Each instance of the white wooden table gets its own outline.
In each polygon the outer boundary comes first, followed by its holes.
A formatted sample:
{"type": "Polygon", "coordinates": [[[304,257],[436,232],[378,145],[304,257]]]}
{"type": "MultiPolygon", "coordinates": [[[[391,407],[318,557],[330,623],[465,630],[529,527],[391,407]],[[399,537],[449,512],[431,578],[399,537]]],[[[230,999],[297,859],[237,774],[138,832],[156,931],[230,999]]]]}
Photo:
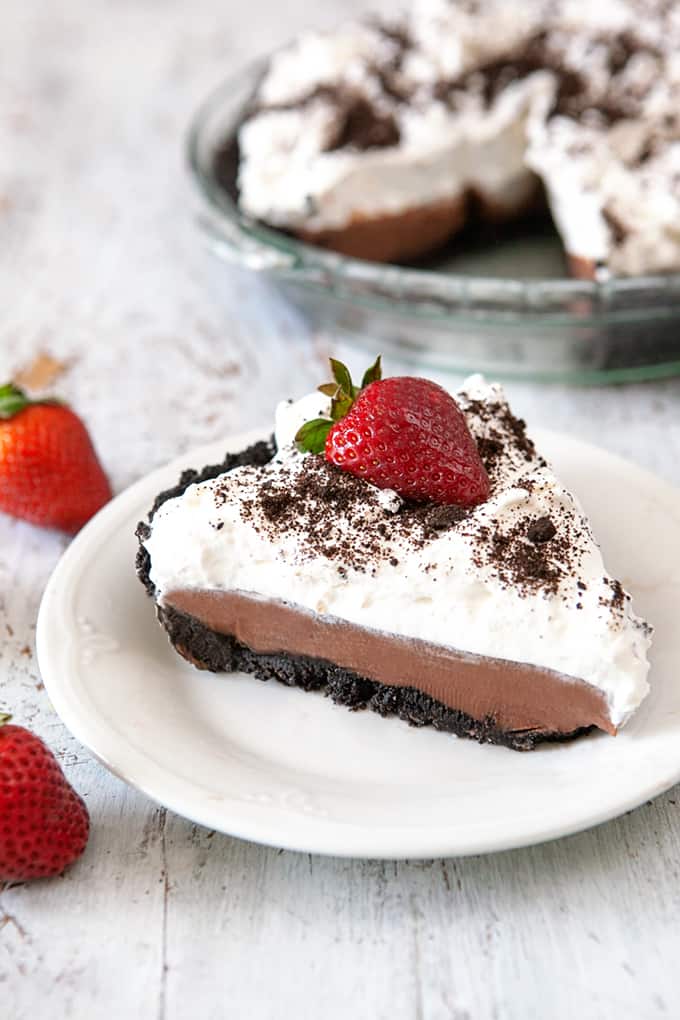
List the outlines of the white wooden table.
{"type": "MultiPolygon", "coordinates": [[[[663,1018],[680,1016],[680,790],[672,791],[632,814],[588,833],[536,848],[476,859],[390,863],[335,860],[265,849],[201,829],[159,808],[106,772],[63,728],[42,688],[34,651],[35,617],[44,585],[67,539],[0,517],[0,704],[49,742],[89,806],[94,830],[85,856],[61,879],[0,890],[0,1017],[9,1019],[248,1018],[435,1020],[442,1018],[663,1018]]],[[[355,3],[254,0],[247,5],[230,0],[108,0],[70,0],[65,4],[4,0],[0,13],[0,377],[27,367],[41,351],[63,365],[55,386],[86,418],[117,491],[182,450],[234,431],[269,422],[274,401],[317,384],[330,347],[258,280],[220,267],[201,247],[192,222],[179,141],[189,115],[204,93],[232,68],[313,20],[322,25],[359,6],[355,3]]],[[[576,433],[680,482],[680,381],[610,389],[509,387],[515,406],[534,423],[576,433]]]]}

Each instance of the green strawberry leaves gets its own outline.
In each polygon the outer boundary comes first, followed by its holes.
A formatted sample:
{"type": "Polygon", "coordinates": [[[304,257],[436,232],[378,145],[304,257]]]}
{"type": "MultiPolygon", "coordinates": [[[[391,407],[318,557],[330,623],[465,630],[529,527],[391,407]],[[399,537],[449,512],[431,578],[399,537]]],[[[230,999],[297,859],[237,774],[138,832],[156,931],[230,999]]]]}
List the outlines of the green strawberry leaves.
{"type": "Polygon", "coordinates": [[[361,388],[362,389],[366,388],[370,383],[380,380],[382,376],[381,355],[378,355],[372,366],[366,370],[362,379],[361,388]]]}
{"type": "Polygon", "coordinates": [[[381,356],[379,355],[363,376],[360,388],[354,385],[349,371],[343,363],[333,358],[329,359],[334,382],[324,384],[318,387],[320,392],[331,398],[330,416],[326,418],[318,418],[305,423],[297,432],[295,440],[299,450],[317,454],[324,453],[326,440],[332,426],[346,416],[361,392],[373,382],[379,381],[382,377],[381,356]]]}
{"type": "Polygon", "coordinates": [[[346,366],[341,362],[335,359],[329,358],[333,377],[340,388],[350,397],[354,397],[357,392],[353,385],[350,373],[346,366]]]}
{"type": "Polygon", "coordinates": [[[10,419],[28,407],[43,404],[59,404],[62,402],[54,397],[36,399],[32,399],[21,389],[12,382],[0,386],[0,420],[6,420],[10,419]]]}
{"type": "Polygon", "coordinates": [[[12,383],[10,383],[0,386],[0,419],[9,419],[27,407],[32,403],[23,391],[12,383]]]}
{"type": "Polygon", "coordinates": [[[298,431],[295,437],[296,444],[301,451],[318,454],[324,453],[326,439],[331,428],[334,422],[330,419],[317,418],[305,423],[298,431]]]}

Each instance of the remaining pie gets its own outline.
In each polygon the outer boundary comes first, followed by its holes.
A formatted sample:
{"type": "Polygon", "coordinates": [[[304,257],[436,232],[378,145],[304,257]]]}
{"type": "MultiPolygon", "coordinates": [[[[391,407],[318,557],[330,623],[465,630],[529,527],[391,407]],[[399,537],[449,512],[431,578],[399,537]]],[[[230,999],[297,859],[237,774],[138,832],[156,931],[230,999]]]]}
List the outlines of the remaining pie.
{"type": "Polygon", "coordinates": [[[351,23],[331,33],[307,33],[273,56],[239,132],[238,200],[246,214],[311,242],[352,256],[381,261],[402,261],[430,253],[457,232],[472,214],[496,221],[515,218],[546,197],[573,273],[580,276],[635,275],[680,269],[680,6],[663,0],[605,0],[594,5],[574,0],[532,0],[519,4],[499,0],[418,0],[400,20],[351,23]]]}

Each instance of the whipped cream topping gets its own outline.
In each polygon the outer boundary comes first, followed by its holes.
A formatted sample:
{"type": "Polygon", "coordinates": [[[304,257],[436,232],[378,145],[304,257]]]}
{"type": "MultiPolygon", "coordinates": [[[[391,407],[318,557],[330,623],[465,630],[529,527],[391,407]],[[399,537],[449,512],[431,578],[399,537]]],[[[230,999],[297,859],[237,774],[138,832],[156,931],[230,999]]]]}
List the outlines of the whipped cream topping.
{"type": "Polygon", "coordinates": [[[527,162],[541,174],[546,186],[554,219],[568,252],[619,275],[631,275],[678,270],[680,266],[680,133],[675,137],[660,126],[639,121],[621,121],[606,132],[562,118],[555,118],[545,128],[543,139],[535,139],[527,154],[527,162]]]}
{"type": "Polygon", "coordinates": [[[536,76],[509,87],[499,102],[487,109],[479,96],[469,93],[464,108],[453,112],[442,101],[433,101],[432,90],[442,73],[465,71],[467,64],[453,56],[433,62],[426,45],[403,53],[400,45],[377,28],[360,24],[345,26],[334,34],[309,33],[289,49],[275,55],[258,94],[259,111],[244,123],[239,132],[240,164],[238,180],[241,206],[248,214],[276,226],[313,231],[341,228],[358,216],[389,216],[414,207],[445,201],[460,201],[473,186],[486,200],[510,209],[525,202],[533,192],[535,179],[524,160],[529,112],[547,105],[553,89],[548,77],[536,76]],[[357,119],[350,103],[355,95],[365,97],[376,117],[389,118],[396,143],[357,148],[350,137],[347,144],[336,148],[332,141],[339,119],[357,119]],[[389,88],[410,96],[409,103],[385,92],[385,73],[399,65],[389,88]]]}
{"type": "Polygon", "coordinates": [[[588,5],[576,0],[537,0],[516,6],[500,0],[419,0],[398,23],[349,23],[333,33],[308,33],[274,56],[259,89],[254,112],[240,128],[239,200],[246,213],[276,226],[312,233],[341,228],[363,217],[380,218],[441,201],[462,202],[473,191],[495,209],[518,210],[529,200],[540,177],[568,252],[621,275],[667,270],[680,267],[677,229],[680,194],[676,149],[680,142],[680,10],[662,0],[610,0],[588,5]],[[640,142],[635,157],[621,138],[632,133],[640,142]]]}
{"type": "Polygon", "coordinates": [[[276,420],[277,455],[266,467],[240,467],[213,480],[189,486],[182,496],[166,501],[156,512],[146,541],[157,598],[178,589],[234,590],[274,599],[375,630],[420,639],[475,654],[534,664],[592,683],[605,694],[613,724],[621,726],[647,693],[649,628],[633,614],[629,597],[604,568],[602,556],[576,499],[560,482],[526,436],[523,423],[512,415],[500,388],[473,376],[457,396],[491,477],[491,499],[474,509],[406,506],[397,494],[349,476],[315,456],[298,452],[292,440],[301,422],[329,407],[318,393],[279,407],[276,420]]]}

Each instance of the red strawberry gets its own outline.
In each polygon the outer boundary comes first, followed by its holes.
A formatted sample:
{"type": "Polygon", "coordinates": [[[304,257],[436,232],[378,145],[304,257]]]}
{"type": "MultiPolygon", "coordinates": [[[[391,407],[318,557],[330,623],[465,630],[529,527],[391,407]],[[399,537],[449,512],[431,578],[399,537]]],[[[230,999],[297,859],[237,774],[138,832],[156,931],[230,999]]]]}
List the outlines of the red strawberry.
{"type": "Polygon", "coordinates": [[[111,489],[83,422],[70,408],[56,401],[43,400],[33,401],[11,383],[0,388],[0,510],[32,523],[75,533],[112,497],[111,489]]]}
{"type": "Polygon", "coordinates": [[[52,753],[40,739],[23,727],[7,723],[10,715],[0,714],[0,881],[22,881],[59,874],[84,852],[89,833],[89,816],[84,802],[69,784],[52,753]]]}
{"type": "Polygon", "coordinates": [[[335,382],[320,389],[333,397],[330,419],[318,419],[303,426],[296,438],[303,449],[325,453],[325,458],[339,467],[382,488],[393,488],[404,498],[470,507],[489,497],[489,480],[462,412],[453,398],[441,387],[426,379],[411,377],[380,378],[380,358],[365,375],[360,388],[354,387],[346,368],[331,359],[335,382]]]}

